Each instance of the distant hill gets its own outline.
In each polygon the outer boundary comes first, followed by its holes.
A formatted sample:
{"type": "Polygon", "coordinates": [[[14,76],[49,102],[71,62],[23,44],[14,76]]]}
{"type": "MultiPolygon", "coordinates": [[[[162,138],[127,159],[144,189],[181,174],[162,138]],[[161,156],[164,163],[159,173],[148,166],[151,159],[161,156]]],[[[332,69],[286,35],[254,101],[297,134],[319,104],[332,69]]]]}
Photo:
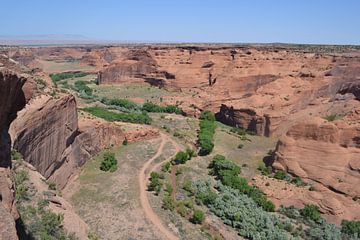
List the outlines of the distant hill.
{"type": "Polygon", "coordinates": [[[48,45],[71,44],[90,44],[101,43],[105,41],[102,41],[91,39],[81,35],[67,34],[59,34],[61,35],[53,34],[48,34],[46,35],[20,35],[6,36],[0,35],[0,44],[3,45],[48,45]]]}

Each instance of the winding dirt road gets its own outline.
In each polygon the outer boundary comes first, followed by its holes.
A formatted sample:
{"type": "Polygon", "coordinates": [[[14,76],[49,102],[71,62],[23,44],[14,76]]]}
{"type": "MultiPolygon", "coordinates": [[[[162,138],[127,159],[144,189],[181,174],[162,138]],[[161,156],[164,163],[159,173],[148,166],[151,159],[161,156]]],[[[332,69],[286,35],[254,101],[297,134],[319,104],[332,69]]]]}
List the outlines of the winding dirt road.
{"type": "Polygon", "coordinates": [[[138,177],[140,188],[140,202],[143,209],[146,217],[150,220],[167,239],[172,240],[177,240],[179,239],[176,235],[163,225],[161,219],[156,214],[153,210],[151,206],[147,195],[147,191],[148,173],[149,173],[157,168],[164,162],[170,160],[168,159],[158,163],[152,167],[150,171],[147,171],[155,159],[159,157],[162,153],[165,145],[168,140],[175,146],[176,152],[180,149],[179,145],[173,140],[162,133],[160,133],[161,137],[161,143],[155,155],[146,162],[141,169],[138,177]]]}

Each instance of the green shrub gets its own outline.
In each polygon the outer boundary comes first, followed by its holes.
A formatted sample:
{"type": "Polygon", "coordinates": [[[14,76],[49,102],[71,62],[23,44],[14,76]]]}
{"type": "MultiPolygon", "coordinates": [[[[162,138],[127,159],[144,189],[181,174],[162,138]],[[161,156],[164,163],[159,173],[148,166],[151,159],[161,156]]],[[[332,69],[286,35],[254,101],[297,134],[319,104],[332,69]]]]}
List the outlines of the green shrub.
{"type": "Polygon", "coordinates": [[[166,186],[165,191],[170,197],[173,192],[173,186],[172,188],[171,184],[167,183],[166,186]]]}
{"type": "Polygon", "coordinates": [[[319,222],[321,220],[321,216],[319,207],[315,205],[309,204],[311,205],[305,205],[305,207],[304,208],[300,210],[300,213],[305,219],[314,221],[315,222],[319,222]]]}
{"type": "Polygon", "coordinates": [[[215,115],[210,111],[203,111],[200,116],[200,118],[199,116],[200,120],[205,120],[213,122],[216,120],[215,117],[215,115]]]}
{"type": "Polygon", "coordinates": [[[192,217],[191,221],[196,224],[200,224],[204,221],[205,217],[205,216],[204,212],[198,209],[195,209],[192,217]]]}
{"type": "Polygon", "coordinates": [[[49,182],[48,185],[48,187],[50,190],[54,190],[55,192],[56,188],[56,184],[53,182],[49,182]]]}
{"type": "Polygon", "coordinates": [[[103,118],[104,119],[108,121],[118,121],[134,123],[146,124],[150,124],[152,120],[146,113],[140,113],[142,114],[136,113],[119,113],[113,112],[103,108],[97,107],[90,107],[86,108],[81,109],[86,112],[88,112],[97,117],[103,118]]]}
{"type": "Polygon", "coordinates": [[[260,162],[257,168],[261,173],[262,175],[267,176],[270,174],[271,174],[272,171],[271,166],[269,166],[267,167],[264,162],[260,162]]]}
{"type": "Polygon", "coordinates": [[[122,145],[126,146],[127,144],[128,146],[128,142],[127,138],[125,138],[122,143],[122,145]]]}
{"type": "Polygon", "coordinates": [[[344,234],[352,235],[358,237],[360,237],[360,221],[355,221],[343,220],[341,224],[341,232],[346,233],[344,234]]]}
{"type": "Polygon", "coordinates": [[[15,183],[16,185],[20,185],[24,183],[25,181],[29,179],[29,175],[28,171],[24,170],[20,170],[19,172],[16,172],[15,179],[15,183]]]}
{"type": "Polygon", "coordinates": [[[195,194],[194,193],[194,189],[192,185],[192,181],[188,179],[186,179],[183,184],[183,187],[181,187],[191,195],[195,194]]]}
{"type": "Polygon", "coordinates": [[[292,219],[300,219],[301,217],[300,210],[294,207],[295,206],[292,206],[288,207],[281,207],[279,211],[282,214],[292,219]]]}
{"type": "Polygon", "coordinates": [[[148,191],[155,191],[156,194],[159,194],[160,191],[162,186],[162,182],[160,181],[161,175],[159,173],[155,172],[151,172],[150,177],[150,182],[148,186],[148,191]]]}
{"type": "Polygon", "coordinates": [[[276,172],[274,176],[274,178],[280,180],[284,180],[286,178],[287,174],[286,172],[280,170],[276,172]]]}
{"type": "Polygon", "coordinates": [[[294,177],[291,181],[291,183],[292,183],[299,187],[301,186],[305,186],[305,184],[299,176],[294,177]]]}
{"type": "Polygon", "coordinates": [[[164,195],[162,206],[163,209],[173,211],[175,208],[175,204],[171,196],[166,195],[165,197],[164,195]]]}
{"type": "Polygon", "coordinates": [[[105,152],[103,159],[100,165],[100,170],[105,171],[115,172],[117,170],[118,166],[117,159],[115,158],[115,154],[111,152],[105,152]]]}
{"type": "Polygon", "coordinates": [[[189,148],[188,147],[185,151],[181,151],[177,153],[172,161],[172,164],[176,165],[180,164],[184,164],[194,156],[194,151],[189,148]]]}
{"type": "Polygon", "coordinates": [[[326,116],[325,119],[330,122],[334,121],[335,119],[336,121],[337,114],[333,114],[326,116]]]}
{"type": "Polygon", "coordinates": [[[74,85],[74,89],[79,92],[81,93],[85,93],[86,95],[91,96],[93,92],[93,90],[89,87],[86,85],[90,83],[89,82],[80,80],[78,81],[76,81],[74,85]]]}
{"type": "Polygon", "coordinates": [[[171,167],[171,163],[170,162],[166,162],[166,163],[162,165],[161,170],[164,172],[169,172],[171,167]]]}

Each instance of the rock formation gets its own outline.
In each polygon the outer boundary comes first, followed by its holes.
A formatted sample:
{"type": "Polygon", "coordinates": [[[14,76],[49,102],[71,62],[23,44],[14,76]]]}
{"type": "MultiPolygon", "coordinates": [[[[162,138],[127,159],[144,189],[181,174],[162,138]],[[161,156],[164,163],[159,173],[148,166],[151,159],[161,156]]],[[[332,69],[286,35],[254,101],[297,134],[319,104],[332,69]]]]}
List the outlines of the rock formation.
{"type": "Polygon", "coordinates": [[[257,115],[255,111],[251,109],[239,108],[241,109],[234,109],[233,107],[229,107],[223,104],[222,103],[220,110],[216,115],[216,119],[221,122],[228,125],[237,127],[245,129],[258,135],[269,136],[269,119],[265,116],[261,116],[257,115]]]}
{"type": "Polygon", "coordinates": [[[66,148],[70,146],[73,142],[78,133],[77,112],[75,98],[71,95],[66,95],[57,99],[42,95],[40,98],[35,99],[24,109],[19,114],[19,118],[11,125],[11,132],[13,139],[14,148],[18,150],[23,155],[24,159],[35,167],[41,174],[47,178],[57,169],[62,165],[64,161],[63,154],[66,148]]]}
{"type": "Polygon", "coordinates": [[[327,197],[318,197],[319,202],[315,200],[324,212],[331,212],[339,217],[351,219],[355,218],[360,219],[359,211],[353,211],[356,200],[360,195],[360,146],[359,142],[360,130],[359,124],[360,114],[360,109],[355,109],[346,116],[333,122],[329,122],[320,118],[315,118],[304,123],[299,123],[293,126],[279,141],[276,148],[276,156],[273,165],[275,169],[287,171],[293,175],[300,177],[309,183],[317,184],[322,191],[327,197]],[[332,204],[324,204],[324,201],[329,203],[330,199],[332,204]]]}
{"type": "Polygon", "coordinates": [[[13,184],[10,177],[11,173],[10,174],[11,161],[10,157],[11,145],[10,137],[8,131],[10,124],[16,117],[18,111],[23,108],[26,102],[26,98],[22,88],[26,80],[23,78],[11,73],[7,72],[6,73],[0,72],[0,239],[17,239],[14,219],[19,218],[14,204],[14,197],[13,184]]]}

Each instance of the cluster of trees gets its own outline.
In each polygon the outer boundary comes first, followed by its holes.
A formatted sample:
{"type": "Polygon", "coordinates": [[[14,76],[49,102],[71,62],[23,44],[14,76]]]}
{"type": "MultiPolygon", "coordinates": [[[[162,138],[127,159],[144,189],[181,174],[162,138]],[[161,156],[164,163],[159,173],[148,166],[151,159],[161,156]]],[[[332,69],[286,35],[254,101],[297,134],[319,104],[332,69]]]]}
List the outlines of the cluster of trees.
{"type": "Polygon", "coordinates": [[[265,194],[259,189],[253,186],[249,185],[247,180],[239,175],[241,172],[241,168],[237,165],[223,156],[221,155],[216,155],[213,159],[209,166],[211,175],[216,176],[217,179],[221,181],[222,184],[238,190],[242,193],[247,195],[254,200],[255,204],[256,203],[266,211],[270,211],[271,212],[275,210],[275,206],[272,202],[267,199],[265,194]]]}
{"type": "Polygon", "coordinates": [[[151,102],[147,102],[143,104],[142,109],[143,111],[150,112],[164,113],[168,113],[183,114],[183,113],[182,109],[175,105],[171,105],[161,106],[151,102]]]}
{"type": "Polygon", "coordinates": [[[100,166],[100,170],[105,171],[115,172],[116,171],[118,167],[118,163],[116,157],[115,159],[115,154],[112,152],[105,152],[103,156],[103,160],[101,162],[100,166]]]}
{"type": "Polygon", "coordinates": [[[59,81],[66,79],[73,78],[83,77],[87,75],[88,75],[88,73],[80,72],[64,72],[62,73],[57,73],[49,74],[50,77],[55,84],[59,81]]]}
{"type": "Polygon", "coordinates": [[[88,112],[97,117],[103,118],[104,119],[108,121],[118,121],[134,123],[145,124],[151,124],[152,119],[145,113],[116,113],[100,107],[89,107],[87,108],[83,108],[82,110],[86,112],[88,112]]]}
{"type": "Polygon", "coordinates": [[[215,131],[216,128],[215,117],[213,113],[209,111],[203,111],[200,116],[200,130],[198,138],[198,142],[200,147],[199,155],[203,155],[201,156],[207,155],[211,153],[214,147],[214,142],[213,144],[215,131]]]}
{"type": "Polygon", "coordinates": [[[187,163],[185,162],[192,159],[191,158],[195,156],[195,151],[189,148],[188,148],[184,151],[179,151],[175,156],[172,161],[171,161],[173,165],[183,164],[187,163]]]}
{"type": "Polygon", "coordinates": [[[125,99],[113,99],[103,98],[102,97],[101,102],[107,105],[110,105],[119,107],[124,108],[130,110],[138,110],[139,108],[139,106],[135,103],[129,100],[125,99]]]}
{"type": "Polygon", "coordinates": [[[99,101],[107,105],[116,106],[124,109],[131,110],[135,110],[149,112],[164,113],[168,113],[183,114],[183,113],[182,109],[175,105],[168,105],[164,106],[158,105],[152,102],[147,102],[142,105],[137,104],[129,100],[125,99],[111,99],[103,98],[99,101]]]}

